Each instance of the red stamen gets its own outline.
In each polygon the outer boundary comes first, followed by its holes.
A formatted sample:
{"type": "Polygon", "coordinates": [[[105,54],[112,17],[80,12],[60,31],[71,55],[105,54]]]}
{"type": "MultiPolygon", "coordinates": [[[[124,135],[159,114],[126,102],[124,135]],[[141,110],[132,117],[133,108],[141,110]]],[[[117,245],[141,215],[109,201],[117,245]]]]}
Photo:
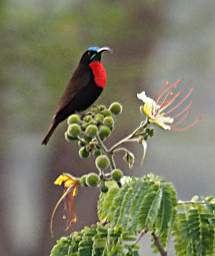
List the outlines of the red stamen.
{"type": "Polygon", "coordinates": [[[182,111],[178,112],[175,116],[172,117],[175,119],[179,117],[184,113],[191,108],[192,104],[192,100],[191,99],[189,103],[182,111]]]}
{"type": "Polygon", "coordinates": [[[168,81],[167,80],[164,86],[162,87],[156,100],[156,101],[158,105],[160,100],[161,100],[164,95],[168,94],[170,89],[175,88],[173,89],[177,88],[178,85],[182,82],[181,80],[177,80],[177,81],[171,84],[170,85],[168,81]]]}
{"type": "Polygon", "coordinates": [[[197,118],[190,124],[185,127],[183,127],[181,128],[176,126],[172,127],[172,130],[178,132],[182,132],[192,128],[193,127],[203,119],[200,117],[197,118]]]}
{"type": "Polygon", "coordinates": [[[182,123],[186,120],[191,111],[189,108],[185,113],[184,111],[184,113],[179,120],[177,120],[173,126],[173,127],[176,126],[177,126],[182,123]]]}
{"type": "MultiPolygon", "coordinates": [[[[176,104],[173,108],[166,112],[166,114],[169,114],[174,111],[184,103],[185,101],[186,100],[190,97],[192,93],[194,88],[191,88],[185,96],[176,104]]],[[[181,94],[184,90],[185,88],[181,90],[180,93],[181,94]]],[[[169,107],[172,103],[167,106],[169,107]]],[[[167,108],[166,105],[165,108],[167,108]]],[[[176,99],[178,96],[175,98],[176,99]]]]}

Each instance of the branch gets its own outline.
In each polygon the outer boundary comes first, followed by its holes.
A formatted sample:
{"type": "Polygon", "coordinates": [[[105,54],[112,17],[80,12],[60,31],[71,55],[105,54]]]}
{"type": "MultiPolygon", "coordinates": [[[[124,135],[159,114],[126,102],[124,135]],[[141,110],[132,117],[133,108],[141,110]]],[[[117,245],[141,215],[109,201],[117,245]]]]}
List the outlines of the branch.
{"type": "Polygon", "coordinates": [[[156,236],[154,232],[151,233],[151,234],[153,238],[155,246],[156,246],[159,251],[161,256],[167,256],[167,252],[166,252],[161,243],[159,237],[156,236]]]}
{"type": "Polygon", "coordinates": [[[148,229],[143,229],[139,234],[137,238],[138,239],[136,239],[134,244],[137,244],[141,239],[148,231],[148,229]]]}

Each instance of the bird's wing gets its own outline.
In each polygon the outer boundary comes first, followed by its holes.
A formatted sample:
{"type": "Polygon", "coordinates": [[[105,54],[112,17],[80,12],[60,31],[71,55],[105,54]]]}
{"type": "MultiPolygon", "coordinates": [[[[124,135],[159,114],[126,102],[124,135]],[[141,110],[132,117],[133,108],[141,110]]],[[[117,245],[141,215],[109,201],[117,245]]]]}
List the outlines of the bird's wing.
{"type": "Polygon", "coordinates": [[[75,71],[72,77],[68,83],[62,96],[59,102],[54,116],[53,117],[54,119],[61,115],[62,112],[71,104],[74,97],[77,93],[85,87],[87,86],[91,79],[92,78],[90,72],[84,67],[79,66],[75,71]]]}

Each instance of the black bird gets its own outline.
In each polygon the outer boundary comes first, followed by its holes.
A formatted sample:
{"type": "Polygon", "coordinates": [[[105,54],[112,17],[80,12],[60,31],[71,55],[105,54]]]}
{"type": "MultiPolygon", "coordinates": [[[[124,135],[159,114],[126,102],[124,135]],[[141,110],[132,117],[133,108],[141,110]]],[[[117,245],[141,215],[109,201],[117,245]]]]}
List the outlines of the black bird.
{"type": "Polygon", "coordinates": [[[99,96],[105,87],[106,85],[106,72],[104,67],[101,61],[101,56],[104,51],[111,51],[110,47],[89,47],[82,56],[78,66],[74,72],[65,89],[64,93],[61,98],[59,102],[46,136],[42,142],[43,145],[46,145],[59,123],[66,119],[70,115],[76,112],[79,112],[84,110],[94,103],[94,102],[99,96]]]}

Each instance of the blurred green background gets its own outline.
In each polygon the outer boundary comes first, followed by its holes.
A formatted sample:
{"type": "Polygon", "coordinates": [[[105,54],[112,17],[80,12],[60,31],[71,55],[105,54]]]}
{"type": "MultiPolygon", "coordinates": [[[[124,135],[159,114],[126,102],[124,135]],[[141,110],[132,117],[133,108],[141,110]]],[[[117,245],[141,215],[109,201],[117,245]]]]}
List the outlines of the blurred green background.
{"type": "MultiPolygon", "coordinates": [[[[103,60],[108,73],[108,85],[98,102],[108,104],[116,100],[124,104],[124,113],[119,119],[112,140],[115,141],[125,135],[138,124],[142,117],[139,113],[139,103],[136,98],[136,93],[144,89],[151,96],[155,95],[165,80],[174,81],[180,78],[195,88],[193,99],[193,116],[203,114],[203,121],[191,130],[180,133],[172,133],[156,130],[156,136],[149,142],[147,156],[143,168],[137,159],[133,171],[128,171],[126,166],[119,158],[117,162],[128,173],[140,176],[152,171],[174,182],[180,199],[188,199],[194,194],[206,195],[215,193],[214,183],[215,177],[214,163],[215,139],[215,102],[214,98],[215,62],[215,2],[210,0],[183,0],[179,1],[137,0],[100,0],[93,1],[73,0],[36,0],[0,0],[0,114],[1,118],[0,131],[0,255],[9,256],[44,256],[48,254],[56,239],[65,233],[59,211],[55,224],[55,236],[52,240],[49,231],[49,223],[51,211],[62,190],[54,186],[53,182],[59,173],[66,171],[79,175],[94,170],[93,160],[79,161],[76,145],[68,144],[64,141],[65,124],[58,129],[47,147],[42,147],[40,143],[44,135],[56,104],[63,89],[84,50],[91,45],[109,45],[115,52],[111,55],[104,55],[103,60]]],[[[95,204],[97,197],[97,191],[82,188],[76,201],[79,221],[74,229],[79,229],[85,225],[96,222],[95,204]]],[[[132,149],[140,159],[141,149],[135,146],[132,149]]],[[[152,255],[148,247],[142,249],[148,255],[152,255]]]]}

